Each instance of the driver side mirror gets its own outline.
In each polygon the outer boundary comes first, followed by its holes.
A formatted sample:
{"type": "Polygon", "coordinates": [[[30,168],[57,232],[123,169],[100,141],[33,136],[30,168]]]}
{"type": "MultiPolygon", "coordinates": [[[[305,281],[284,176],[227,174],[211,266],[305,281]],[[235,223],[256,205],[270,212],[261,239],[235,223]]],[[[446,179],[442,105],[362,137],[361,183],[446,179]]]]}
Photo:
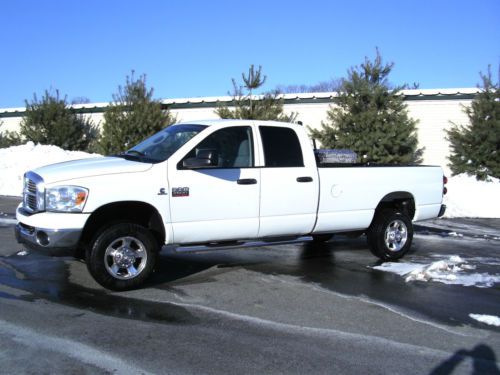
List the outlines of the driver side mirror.
{"type": "Polygon", "coordinates": [[[218,166],[218,155],[215,149],[198,149],[196,153],[196,157],[185,159],[183,162],[183,167],[187,169],[194,169],[209,168],[218,166]]]}

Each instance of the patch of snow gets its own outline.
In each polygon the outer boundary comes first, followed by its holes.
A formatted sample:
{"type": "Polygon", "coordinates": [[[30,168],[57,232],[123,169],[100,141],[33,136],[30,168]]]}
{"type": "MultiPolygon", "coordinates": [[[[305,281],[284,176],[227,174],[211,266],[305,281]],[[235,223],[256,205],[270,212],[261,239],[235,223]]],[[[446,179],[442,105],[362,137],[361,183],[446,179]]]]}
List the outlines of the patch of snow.
{"type": "Polygon", "coordinates": [[[434,281],[446,284],[481,287],[482,288],[491,287],[495,284],[500,282],[500,275],[491,275],[487,273],[467,273],[466,271],[476,270],[476,266],[468,264],[465,260],[458,256],[452,256],[448,258],[436,261],[428,264],[405,262],[387,262],[371,268],[378,270],[397,274],[405,278],[405,282],[416,281],[434,281]]]}
{"type": "Polygon", "coordinates": [[[475,314],[469,314],[469,317],[478,321],[486,324],[495,326],[500,327],[500,317],[495,316],[491,315],[475,314]]]}
{"type": "Polygon", "coordinates": [[[56,146],[48,145],[36,145],[32,142],[27,142],[26,144],[7,148],[0,148],[0,170],[2,171],[0,177],[0,195],[15,196],[22,196],[23,176],[25,172],[45,165],[67,161],[99,156],[100,155],[77,151],[66,151],[56,146]]]}
{"type": "Polygon", "coordinates": [[[24,256],[29,255],[29,252],[25,250],[21,250],[23,251],[19,251],[16,255],[20,256],[24,256]]]}
{"type": "Polygon", "coordinates": [[[450,261],[456,263],[462,263],[466,262],[459,256],[455,255],[449,258],[450,261]]]}
{"type": "Polygon", "coordinates": [[[481,181],[477,181],[475,177],[462,174],[448,178],[447,186],[448,191],[444,198],[444,203],[447,207],[444,217],[450,218],[459,217],[490,218],[500,218],[500,200],[496,197],[500,196],[500,180],[490,176],[490,182],[481,181]]]}
{"type": "MultiPolygon", "coordinates": [[[[466,263],[471,262],[485,265],[500,266],[500,260],[499,258],[491,257],[468,257],[466,263]]],[[[430,257],[435,258],[441,258],[446,257],[446,255],[440,254],[430,254],[430,257]]],[[[476,267],[474,266],[469,266],[472,267],[476,267]]]]}

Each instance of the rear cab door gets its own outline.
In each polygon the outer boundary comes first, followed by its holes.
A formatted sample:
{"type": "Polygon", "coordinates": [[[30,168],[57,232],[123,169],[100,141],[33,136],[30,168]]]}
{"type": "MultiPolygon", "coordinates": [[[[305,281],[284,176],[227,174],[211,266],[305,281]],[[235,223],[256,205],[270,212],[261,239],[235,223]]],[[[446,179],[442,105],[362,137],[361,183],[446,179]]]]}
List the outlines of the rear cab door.
{"type": "Polygon", "coordinates": [[[299,125],[289,124],[278,124],[260,123],[256,120],[258,148],[260,152],[261,170],[260,226],[259,231],[259,238],[279,236],[307,234],[312,232],[316,221],[319,196],[319,189],[318,172],[310,141],[305,132],[299,125]]]}

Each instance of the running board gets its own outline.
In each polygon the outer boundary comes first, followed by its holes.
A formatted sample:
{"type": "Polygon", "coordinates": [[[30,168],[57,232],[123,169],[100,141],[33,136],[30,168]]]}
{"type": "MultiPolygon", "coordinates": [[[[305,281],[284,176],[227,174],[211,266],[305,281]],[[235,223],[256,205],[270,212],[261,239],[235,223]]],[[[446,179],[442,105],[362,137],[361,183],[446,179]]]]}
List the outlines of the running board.
{"type": "Polygon", "coordinates": [[[277,245],[295,244],[312,241],[312,236],[302,236],[294,239],[274,240],[249,241],[247,242],[243,241],[235,243],[236,242],[224,243],[214,243],[195,245],[169,245],[163,247],[165,248],[179,253],[198,252],[204,252],[217,250],[217,251],[221,250],[238,249],[254,247],[272,246],[277,245]]]}

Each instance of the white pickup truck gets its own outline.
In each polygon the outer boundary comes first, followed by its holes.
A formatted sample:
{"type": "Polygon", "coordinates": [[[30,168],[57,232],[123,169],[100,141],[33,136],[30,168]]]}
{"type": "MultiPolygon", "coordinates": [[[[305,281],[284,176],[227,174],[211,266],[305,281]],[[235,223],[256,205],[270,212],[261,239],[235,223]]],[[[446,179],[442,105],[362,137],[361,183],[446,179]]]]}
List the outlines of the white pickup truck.
{"type": "Polygon", "coordinates": [[[110,289],[123,290],[140,286],[153,271],[158,254],[164,244],[177,246],[243,244],[251,240],[269,241],[306,236],[318,241],[327,240],[335,233],[366,232],[369,249],[382,260],[394,260],[403,256],[410,248],[413,235],[412,222],[441,216],[446,208],[442,204],[445,180],[441,167],[410,166],[324,165],[317,162],[310,140],[302,126],[295,124],[248,120],[219,120],[177,124],[167,128],[120,155],[66,162],[47,166],[26,173],[24,179],[23,201],[17,209],[16,239],[20,242],[34,248],[68,248],[84,250],[88,269],[97,282],[110,289]]]}

